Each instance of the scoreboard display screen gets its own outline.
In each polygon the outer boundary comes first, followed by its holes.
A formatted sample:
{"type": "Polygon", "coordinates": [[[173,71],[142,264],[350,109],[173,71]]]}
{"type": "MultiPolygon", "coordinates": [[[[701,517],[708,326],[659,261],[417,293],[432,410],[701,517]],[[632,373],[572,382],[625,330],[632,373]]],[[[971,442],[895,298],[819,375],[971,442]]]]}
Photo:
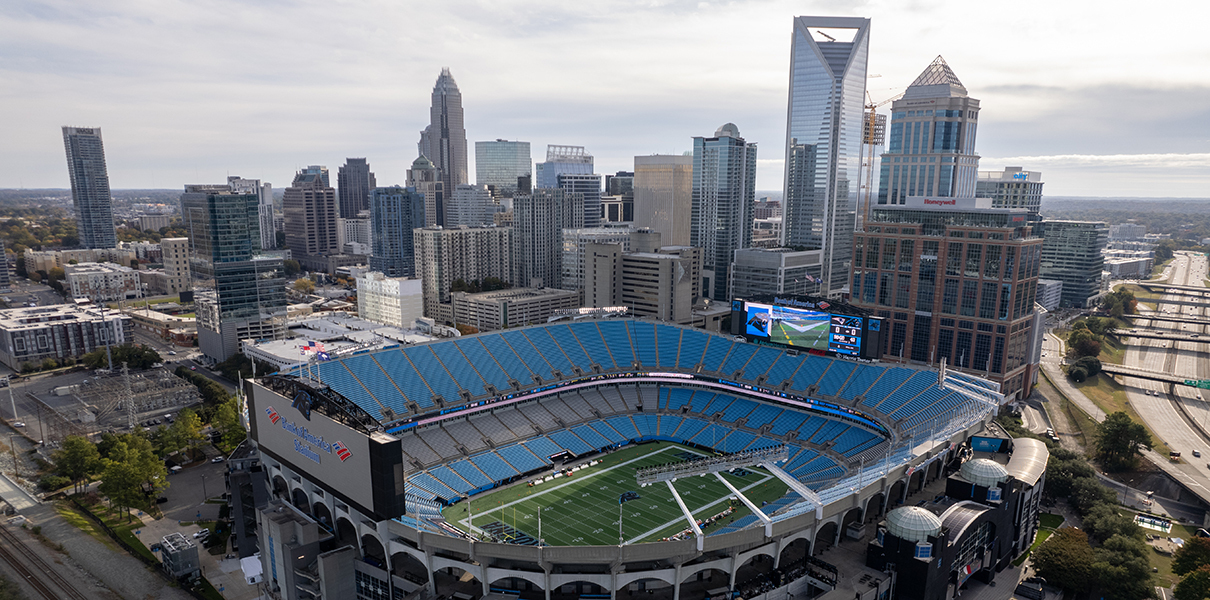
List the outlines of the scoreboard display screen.
{"type": "Polygon", "coordinates": [[[831,316],[829,350],[839,353],[856,356],[860,354],[864,325],[864,319],[860,317],[833,314],[831,316]]]}
{"type": "Polygon", "coordinates": [[[881,317],[866,315],[847,305],[822,299],[786,299],[774,298],[770,300],[756,301],[736,299],[732,304],[732,334],[742,335],[751,341],[775,344],[817,354],[842,355],[866,359],[877,358],[882,346],[881,317]]]}

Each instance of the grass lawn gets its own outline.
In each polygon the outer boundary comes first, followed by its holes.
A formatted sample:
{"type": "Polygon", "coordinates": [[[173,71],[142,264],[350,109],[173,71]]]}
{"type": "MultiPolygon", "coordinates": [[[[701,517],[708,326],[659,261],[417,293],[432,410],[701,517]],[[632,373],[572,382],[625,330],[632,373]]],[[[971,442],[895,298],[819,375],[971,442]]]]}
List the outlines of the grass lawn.
{"type": "MultiPolygon", "coordinates": [[[[1149,546],[1149,557],[1151,566],[1158,571],[1153,574],[1157,579],[1157,584],[1167,587],[1174,586],[1182,578],[1172,572],[1172,557],[1162,554],[1149,546]]],[[[1196,536],[1196,529],[1175,523],[1173,523],[1171,531],[1167,536],[1176,537],[1188,540],[1196,536]]],[[[1154,535],[1165,535],[1160,532],[1144,529],[1147,534],[1154,535]]]]}
{"type": "MultiPolygon", "coordinates": [[[[618,512],[622,510],[623,536],[628,543],[649,541],[673,535],[689,526],[665,482],[641,488],[634,477],[636,469],[685,460],[686,453],[706,457],[707,452],[668,442],[657,442],[628,447],[603,457],[598,465],[577,471],[572,477],[563,477],[531,487],[524,483],[504,489],[475,496],[468,504],[474,513],[473,524],[476,530],[493,532],[496,537],[506,539],[523,536],[538,539],[538,511],[541,510],[541,536],[549,545],[616,545],[618,541],[618,512]],[[619,496],[626,492],[636,492],[640,498],[619,505],[619,496]]],[[[672,485],[698,520],[708,518],[727,509],[731,492],[713,475],[680,479],[672,485]]],[[[759,506],[761,502],[777,500],[787,492],[787,486],[763,469],[751,468],[742,478],[726,472],[723,477],[759,506]]],[[[446,520],[466,530],[468,502],[461,502],[443,511],[446,520]]],[[[751,513],[738,501],[736,513],[702,530],[706,532],[751,513]]]]}
{"type": "Polygon", "coordinates": [[[1054,387],[1047,372],[1041,371],[1042,377],[1039,382],[1040,387],[1044,386],[1048,391],[1043,392],[1050,398],[1058,398],[1057,410],[1062,411],[1066,418],[1078,428],[1080,437],[1079,443],[1086,451],[1094,443],[1097,427],[1097,423],[1083,411],[1070,402],[1066,397],[1054,387]]]}
{"type": "MultiPolygon", "coordinates": [[[[1163,272],[1166,266],[1171,263],[1173,259],[1171,258],[1155,264],[1151,272],[1151,279],[1155,279],[1160,276],[1163,272]]],[[[1166,278],[1161,281],[1167,281],[1171,278],[1166,278]]]]}
{"type": "Polygon", "coordinates": [[[1061,526],[1065,519],[1060,515],[1045,513],[1040,513],[1039,517],[1040,525],[1041,527],[1049,529],[1057,529],[1061,526]]]}
{"type": "Polygon", "coordinates": [[[1101,372],[1081,383],[1072,383],[1075,387],[1083,393],[1107,414],[1121,411],[1126,413],[1133,421],[1144,424],[1152,438],[1154,449],[1162,454],[1167,454],[1171,450],[1146,424],[1131,405],[1127,401],[1124,387],[1107,374],[1101,372]]]}
{"type": "Polygon", "coordinates": [[[1036,534],[1035,540],[1025,553],[1024,552],[1013,561],[1013,566],[1019,566],[1027,560],[1034,550],[1036,550],[1053,532],[1053,530],[1040,528],[1036,534]]]}
{"type": "Polygon", "coordinates": [[[1102,337],[1102,347],[1098,359],[1103,362],[1121,365],[1124,364],[1124,357],[1126,349],[1126,344],[1120,340],[1118,336],[1114,335],[1106,335],[1102,337]]]}
{"type": "Polygon", "coordinates": [[[1132,292],[1140,304],[1146,304],[1153,310],[1157,310],[1156,299],[1162,299],[1162,295],[1150,292],[1138,285],[1134,284],[1122,284],[1116,289],[1126,289],[1132,292]]]}

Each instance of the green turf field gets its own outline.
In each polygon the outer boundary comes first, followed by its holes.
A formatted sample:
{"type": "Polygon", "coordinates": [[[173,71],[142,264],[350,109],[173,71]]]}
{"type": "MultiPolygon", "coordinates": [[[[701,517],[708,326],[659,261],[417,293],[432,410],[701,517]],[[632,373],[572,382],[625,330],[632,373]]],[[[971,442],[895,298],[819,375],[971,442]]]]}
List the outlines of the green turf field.
{"type": "Polygon", "coordinates": [[[776,320],[770,329],[770,341],[792,345],[797,347],[827,350],[830,337],[830,320],[776,320]]]}
{"type": "MultiPolygon", "coordinates": [[[[531,487],[524,483],[505,489],[476,496],[470,501],[476,534],[486,534],[502,541],[511,540],[521,543],[531,543],[539,537],[538,510],[542,511],[541,536],[547,545],[617,545],[619,506],[622,510],[623,536],[627,543],[651,541],[675,534],[689,526],[665,482],[641,488],[635,480],[635,469],[684,460],[676,455],[686,452],[706,457],[707,452],[668,442],[658,442],[627,447],[602,457],[599,464],[576,472],[572,477],[563,477],[531,487]],[[640,498],[619,505],[619,496],[626,492],[636,492],[640,498]]],[[[673,484],[696,518],[704,519],[723,511],[729,506],[730,491],[713,475],[681,479],[673,484]]],[[[763,469],[753,468],[742,478],[724,472],[725,479],[756,504],[777,499],[786,494],[787,486],[763,469]]],[[[467,502],[461,502],[443,512],[445,519],[463,530],[467,529],[467,502]]],[[[738,502],[734,520],[751,513],[743,504],[738,502]]],[[[725,526],[729,520],[713,524],[715,528],[725,526]]]]}

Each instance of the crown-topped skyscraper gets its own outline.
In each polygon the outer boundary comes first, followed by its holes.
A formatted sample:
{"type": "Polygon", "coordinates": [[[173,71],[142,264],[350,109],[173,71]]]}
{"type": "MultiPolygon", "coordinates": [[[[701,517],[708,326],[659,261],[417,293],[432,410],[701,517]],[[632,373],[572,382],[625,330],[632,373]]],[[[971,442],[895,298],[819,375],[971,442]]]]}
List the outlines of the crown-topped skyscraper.
{"type": "Polygon", "coordinates": [[[909,196],[924,196],[969,198],[975,196],[979,157],[975,153],[976,128],[979,110],[979,100],[968,97],[966,89],[942,57],[938,56],[907,89],[903,98],[893,102],[887,150],[881,157],[878,205],[904,204],[909,196]]]}
{"type": "Polygon", "coordinates": [[[467,146],[462,101],[460,91],[448,68],[443,68],[433,88],[430,125],[422,131],[419,143],[419,153],[426,157],[440,170],[444,189],[448,192],[454,190],[459,185],[468,183],[468,169],[467,146]]]}

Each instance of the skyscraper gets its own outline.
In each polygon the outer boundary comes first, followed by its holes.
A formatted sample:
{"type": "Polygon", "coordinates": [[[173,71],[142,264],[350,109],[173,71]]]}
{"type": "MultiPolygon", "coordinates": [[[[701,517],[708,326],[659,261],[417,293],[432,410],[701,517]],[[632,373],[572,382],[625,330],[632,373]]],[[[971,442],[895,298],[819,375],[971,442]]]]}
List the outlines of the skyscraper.
{"type": "Polygon", "coordinates": [[[274,224],[274,211],[272,187],[270,183],[263,183],[258,179],[244,179],[238,176],[228,176],[227,181],[232,190],[238,193],[252,193],[257,194],[261,243],[261,248],[265,250],[273,249],[277,247],[274,224]]]}
{"type": "Polygon", "coordinates": [[[411,167],[407,172],[406,186],[412,188],[424,196],[424,226],[444,226],[445,219],[444,214],[444,195],[445,189],[440,170],[425,156],[421,155],[412,163],[411,167]]]}
{"type": "Polygon", "coordinates": [[[199,348],[211,361],[224,361],[238,350],[239,339],[279,338],[284,332],[286,306],[283,261],[278,253],[263,253],[260,246],[258,197],[256,193],[236,193],[227,185],[187,185],[181,199],[183,222],[189,233],[196,306],[199,348]]]}
{"type": "Polygon", "coordinates": [[[601,194],[602,176],[595,174],[583,174],[563,173],[557,177],[558,187],[562,189],[568,194],[578,194],[583,196],[582,211],[582,216],[577,216],[576,221],[582,223],[582,227],[591,228],[599,226],[602,217],[601,204],[601,194]]]}
{"type": "Polygon", "coordinates": [[[688,155],[635,156],[633,180],[634,205],[633,212],[634,222],[658,232],[667,245],[681,246],[690,244],[690,219],[693,189],[693,157],[688,155]]]}
{"type": "Polygon", "coordinates": [[[785,168],[783,240],[785,246],[824,250],[823,294],[837,294],[845,284],[852,255],[852,240],[860,170],[870,20],[865,18],[803,16],[794,19],[789,85],[789,100],[785,168]]]}
{"type": "Polygon", "coordinates": [[[560,287],[562,267],[562,230],[568,228],[580,228],[584,225],[577,217],[583,215],[583,198],[581,194],[569,193],[559,188],[538,188],[528,195],[518,195],[514,199],[513,230],[515,251],[513,283],[519,287],[560,287]]]}
{"type": "Polygon", "coordinates": [[[371,189],[377,188],[375,178],[365,158],[347,158],[345,164],[338,169],[338,187],[339,213],[341,218],[351,219],[356,218],[358,213],[369,208],[368,200],[371,189]]]}
{"type": "Polygon", "coordinates": [[[564,174],[592,174],[594,170],[594,157],[588,154],[583,146],[548,145],[546,161],[542,163],[538,163],[535,168],[535,188],[551,188],[558,187],[558,176],[564,174]]]}
{"type": "Polygon", "coordinates": [[[494,141],[479,141],[475,143],[476,165],[476,183],[492,186],[497,197],[511,197],[517,193],[519,178],[532,175],[532,156],[529,142],[498,139],[494,141]]]}
{"type": "Polygon", "coordinates": [[[749,247],[752,238],[755,173],[757,149],[755,143],[746,143],[733,123],[726,123],[717,130],[713,137],[694,137],[690,246],[703,248],[703,295],[720,301],[729,298],[728,271],[735,249],[749,247]]]}
{"type": "Polygon", "coordinates": [[[415,277],[418,271],[414,253],[414,230],[422,226],[424,219],[424,197],[412,188],[393,186],[376,188],[371,193],[370,201],[372,232],[372,252],[369,260],[371,270],[381,272],[388,277],[415,277]]]}
{"type": "Polygon", "coordinates": [[[457,187],[446,204],[446,215],[445,226],[450,228],[462,226],[474,227],[494,224],[494,215],[499,207],[492,196],[486,184],[464,184],[457,187]]]}
{"type": "Polygon", "coordinates": [[[318,176],[325,187],[331,187],[329,170],[326,166],[316,165],[311,165],[301,170],[300,175],[318,176]]]}
{"type": "Polygon", "coordinates": [[[283,210],[285,222],[286,245],[292,256],[306,271],[327,272],[329,264],[328,257],[340,253],[338,213],[335,190],[328,186],[320,173],[299,172],[296,176],[291,186],[285,189],[283,196],[283,210]]]}
{"type": "Polygon", "coordinates": [[[942,57],[938,56],[907,89],[903,98],[893,103],[887,150],[881,159],[878,205],[904,204],[909,196],[921,196],[965,198],[975,197],[979,157],[975,152],[976,129],[979,110],[979,100],[968,97],[966,89],[942,57]]]}
{"type": "Polygon", "coordinates": [[[448,68],[443,68],[432,91],[431,121],[429,126],[421,132],[419,147],[420,154],[429,158],[440,171],[445,190],[454,190],[457,186],[468,182],[467,147],[461,94],[448,68]]]}
{"type": "Polygon", "coordinates": [[[513,229],[509,227],[474,227],[451,229],[428,227],[416,230],[414,249],[418,275],[422,280],[424,303],[424,315],[444,320],[448,316],[442,313],[442,305],[450,303],[452,283],[461,278],[464,282],[479,281],[492,277],[510,281],[513,269],[513,229]]]}
{"type": "Polygon", "coordinates": [[[118,246],[112,211],[112,202],[100,128],[81,128],[64,126],[62,130],[69,170],[74,207],[76,214],[80,244],[86,249],[113,248],[118,246]]]}
{"type": "Polygon", "coordinates": [[[1041,250],[1041,278],[1062,281],[1061,305],[1067,307],[1087,308],[1094,305],[1101,294],[1101,281],[1104,259],[1102,252],[1108,243],[1109,227],[1105,222],[1091,222],[1052,220],[1044,220],[1037,224],[1044,240],[1041,250]]]}
{"type": "Polygon", "coordinates": [[[994,207],[1003,208],[1025,207],[1028,211],[1031,221],[1041,220],[1040,212],[1043,184],[1040,171],[1026,171],[1019,167],[1007,167],[1002,171],[979,171],[976,186],[976,197],[992,198],[994,207]]]}

